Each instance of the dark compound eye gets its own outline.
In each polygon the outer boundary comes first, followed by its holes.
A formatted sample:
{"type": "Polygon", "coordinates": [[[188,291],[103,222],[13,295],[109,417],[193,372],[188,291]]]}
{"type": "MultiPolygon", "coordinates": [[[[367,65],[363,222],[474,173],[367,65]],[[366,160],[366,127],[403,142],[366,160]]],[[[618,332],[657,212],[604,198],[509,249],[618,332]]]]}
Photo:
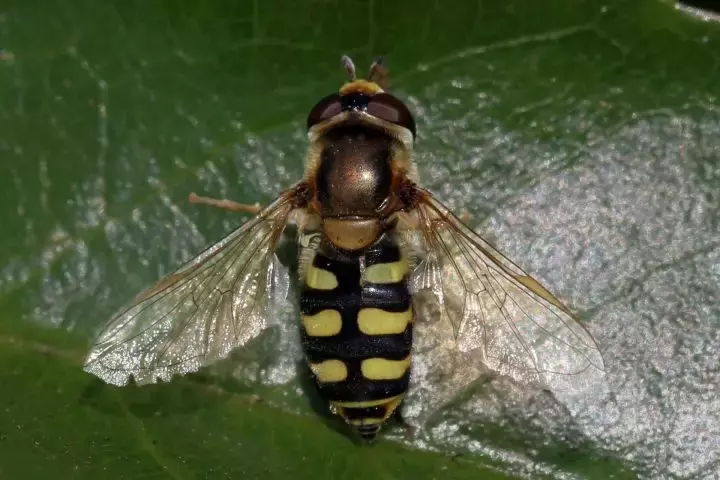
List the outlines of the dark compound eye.
{"type": "Polygon", "coordinates": [[[387,93],[379,93],[372,96],[360,93],[354,93],[346,95],[332,94],[319,101],[311,111],[307,119],[307,128],[309,129],[315,125],[328,119],[344,111],[363,111],[375,117],[408,129],[415,138],[416,130],[414,119],[408,108],[402,101],[387,93]]]}
{"type": "Polygon", "coordinates": [[[365,109],[367,113],[374,116],[391,123],[396,124],[410,130],[414,138],[416,134],[416,128],[414,119],[408,108],[402,101],[391,95],[386,93],[378,93],[370,98],[365,109]]]}
{"type": "Polygon", "coordinates": [[[342,106],[339,94],[335,93],[327,96],[317,103],[310,112],[307,118],[307,128],[309,129],[313,126],[338,114],[342,111],[342,106]]]}

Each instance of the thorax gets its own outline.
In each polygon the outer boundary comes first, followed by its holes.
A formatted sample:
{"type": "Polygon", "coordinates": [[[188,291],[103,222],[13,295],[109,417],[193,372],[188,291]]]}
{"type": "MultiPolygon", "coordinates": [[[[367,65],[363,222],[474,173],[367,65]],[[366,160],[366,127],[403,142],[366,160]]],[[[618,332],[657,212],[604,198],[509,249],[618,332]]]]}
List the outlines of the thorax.
{"type": "Polygon", "coordinates": [[[349,121],[323,132],[314,142],[309,154],[306,182],[310,187],[311,197],[308,203],[309,211],[319,219],[320,229],[328,242],[342,251],[361,252],[373,245],[388,230],[392,228],[392,215],[397,209],[395,190],[400,178],[406,178],[400,161],[406,157],[402,152],[403,148],[395,138],[382,129],[349,121]]]}

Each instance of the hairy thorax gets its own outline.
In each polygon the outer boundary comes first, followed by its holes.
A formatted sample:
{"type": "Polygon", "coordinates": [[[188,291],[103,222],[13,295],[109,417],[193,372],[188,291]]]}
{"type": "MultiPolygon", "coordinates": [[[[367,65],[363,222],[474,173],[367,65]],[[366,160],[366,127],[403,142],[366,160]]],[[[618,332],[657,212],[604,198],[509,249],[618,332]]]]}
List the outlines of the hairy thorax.
{"type": "Polygon", "coordinates": [[[329,240],[337,246],[347,250],[354,250],[366,247],[377,239],[382,230],[381,212],[389,197],[392,183],[391,159],[392,155],[392,139],[381,131],[359,126],[346,126],[330,130],[324,137],[324,143],[316,178],[317,198],[323,223],[323,229],[329,240]]]}

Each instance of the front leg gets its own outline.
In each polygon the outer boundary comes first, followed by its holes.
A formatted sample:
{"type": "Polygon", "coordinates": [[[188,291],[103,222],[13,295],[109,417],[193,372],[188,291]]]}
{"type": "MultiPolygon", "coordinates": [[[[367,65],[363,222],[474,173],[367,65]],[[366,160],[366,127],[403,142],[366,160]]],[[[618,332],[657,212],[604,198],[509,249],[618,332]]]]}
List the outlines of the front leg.
{"type": "Polygon", "coordinates": [[[252,204],[242,204],[226,199],[216,199],[208,197],[199,196],[193,192],[188,197],[189,202],[195,204],[200,204],[222,208],[233,212],[255,214],[259,213],[262,209],[259,203],[252,204]]]}

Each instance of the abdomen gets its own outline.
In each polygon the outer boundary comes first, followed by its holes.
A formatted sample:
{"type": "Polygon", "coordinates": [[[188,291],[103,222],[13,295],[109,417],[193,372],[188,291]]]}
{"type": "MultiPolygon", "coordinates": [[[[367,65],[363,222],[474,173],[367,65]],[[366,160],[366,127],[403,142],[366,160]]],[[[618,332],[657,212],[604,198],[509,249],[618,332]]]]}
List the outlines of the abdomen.
{"type": "Polygon", "coordinates": [[[363,438],[372,439],[400,403],[408,387],[410,371],[413,314],[407,282],[408,264],[391,234],[387,234],[359,254],[352,255],[340,253],[326,241],[322,242],[315,255],[304,267],[303,289],[301,294],[302,340],[308,362],[317,382],[320,392],[334,408],[363,438]]]}

